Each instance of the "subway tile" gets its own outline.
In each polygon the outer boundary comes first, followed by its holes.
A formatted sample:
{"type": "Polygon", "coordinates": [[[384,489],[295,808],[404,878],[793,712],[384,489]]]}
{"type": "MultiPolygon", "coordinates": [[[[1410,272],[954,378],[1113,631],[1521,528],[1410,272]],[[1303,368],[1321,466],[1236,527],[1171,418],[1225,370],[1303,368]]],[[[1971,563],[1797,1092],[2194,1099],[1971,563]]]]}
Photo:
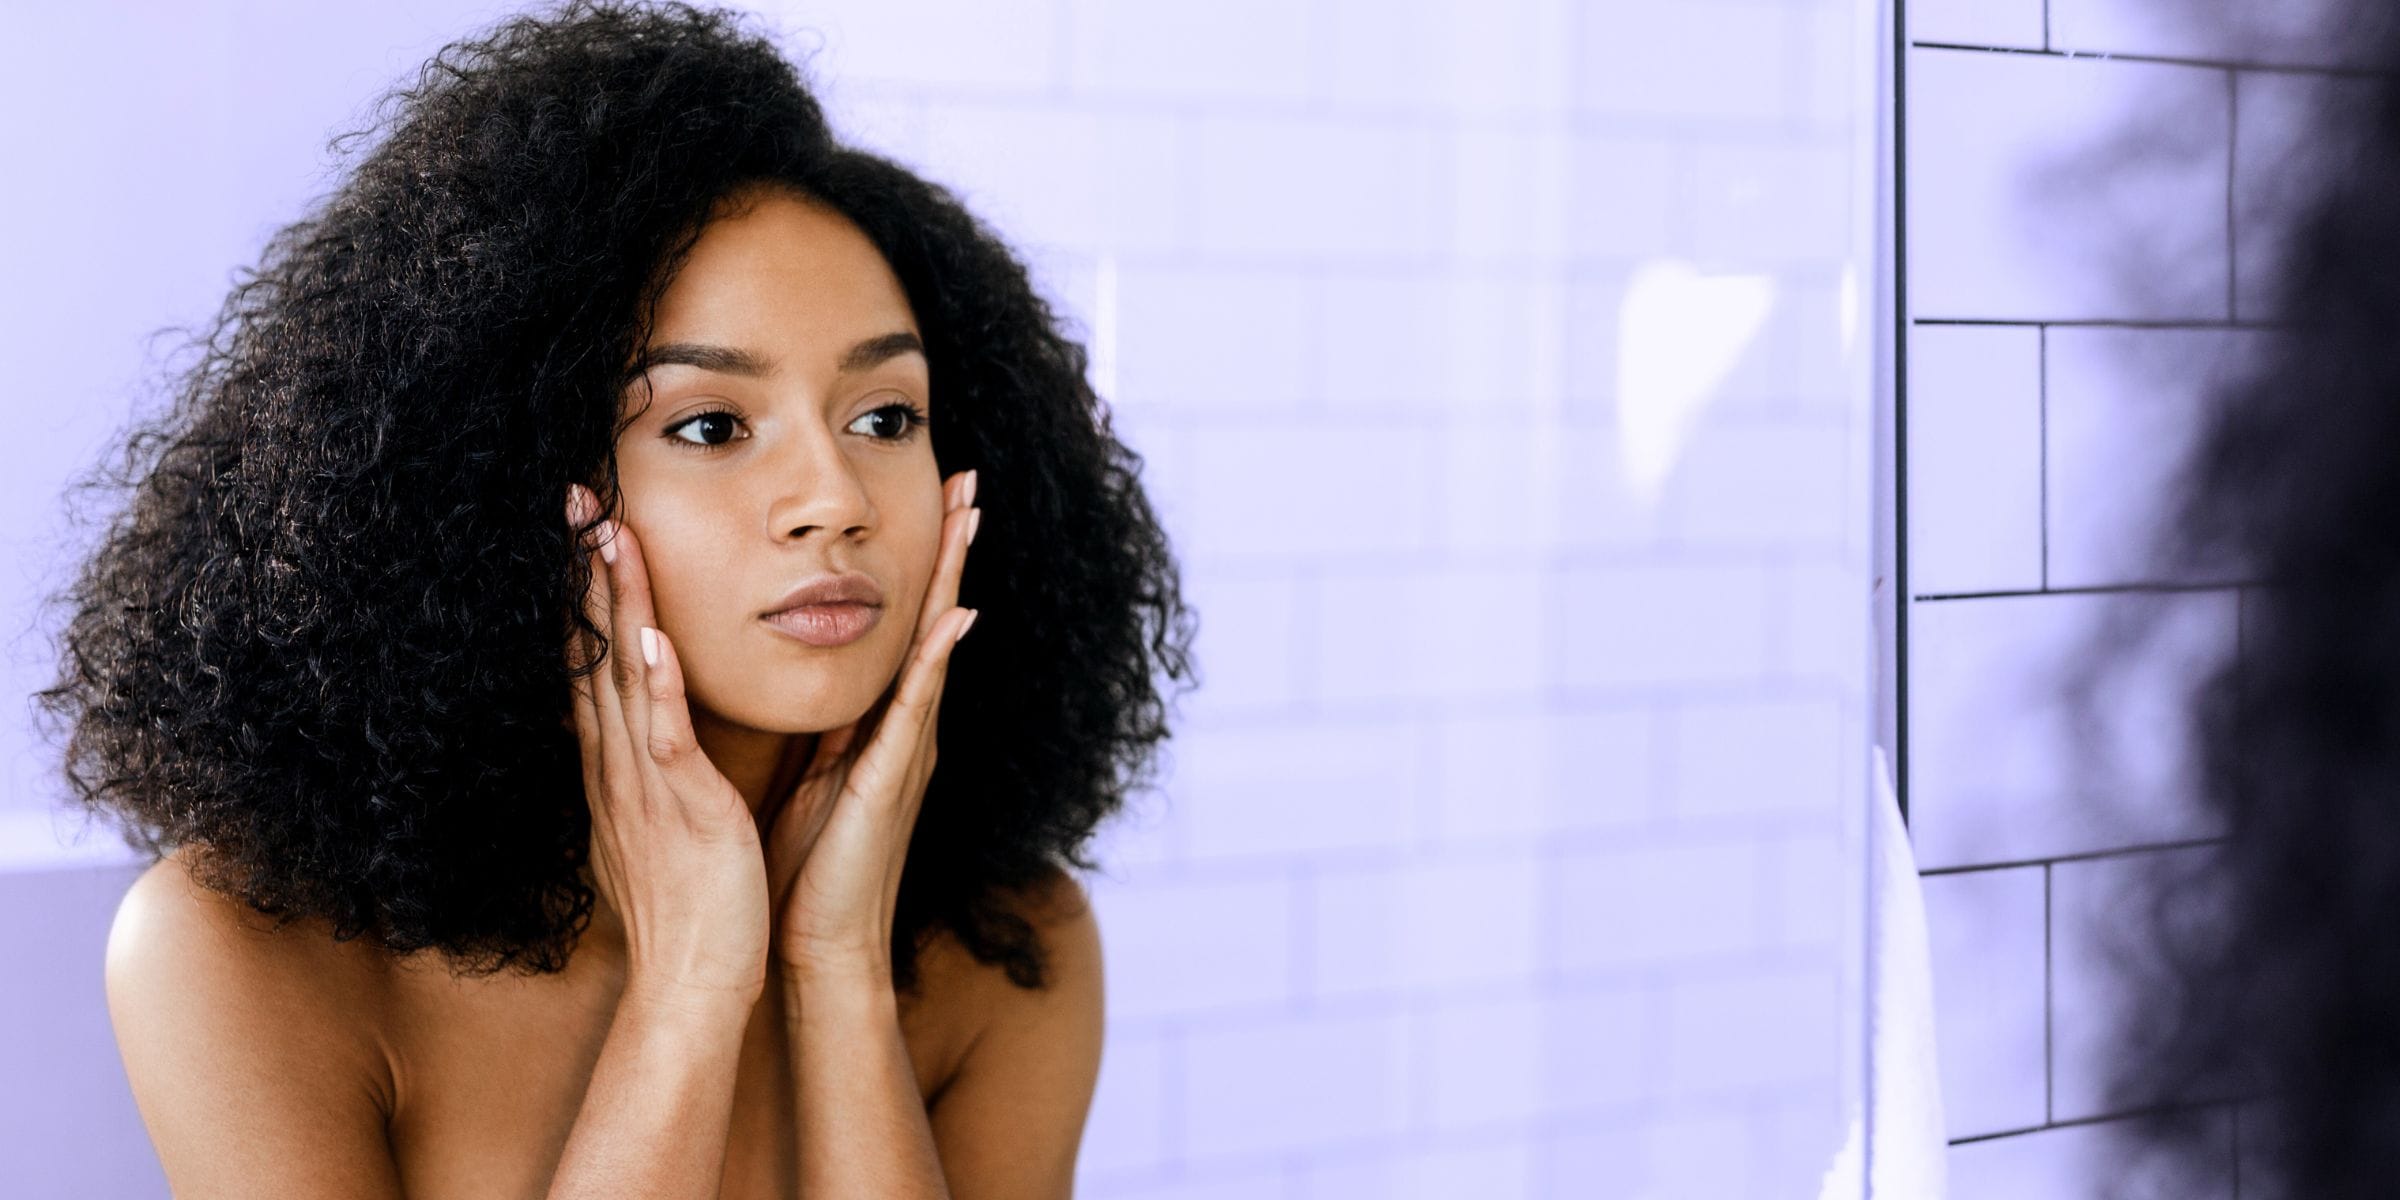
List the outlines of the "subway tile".
{"type": "Polygon", "coordinates": [[[1409,110],[1429,114],[1550,116],[1565,111],[1572,69],[1570,29],[1575,11],[1570,0],[1516,0],[1497,21],[1490,9],[1471,0],[1326,0],[1324,21],[1340,35],[1329,39],[1311,69],[1318,82],[1318,96],[1336,106],[1409,110]]]}
{"type": "Polygon", "coordinates": [[[1192,645],[1202,683],[1182,702],[1196,718],[1235,716],[1292,710],[1309,696],[1310,678],[1301,666],[1311,621],[1312,585],[1287,573],[1244,576],[1227,573],[1193,571],[1184,580],[1186,601],[1198,615],[1198,631],[1192,645]]]}
{"type": "Polygon", "coordinates": [[[2148,1174],[2126,1153],[2133,1143],[2124,1140],[2129,1122],[2116,1122],[2055,1128],[1949,1147],[1947,1162],[1948,1200],[2023,1200],[2029,1196],[2049,1200],[2236,1200],[2230,1157],[2230,1119],[2218,1110],[2197,1118],[2220,1128],[2227,1151],[2226,1171],[2215,1180],[2187,1180],[2171,1186],[2148,1174]]]}
{"type": "Polygon", "coordinates": [[[2355,7],[2340,0],[2277,0],[2269,5],[2238,0],[2193,0],[2164,4],[2151,0],[2049,0],[2052,47],[2077,53],[2128,54],[2312,67],[2373,67],[2379,65],[2374,39],[2358,37],[2350,19],[2355,7]]]}
{"type": "MultiPolygon", "coordinates": [[[[2158,1095],[2117,1082],[2115,1048],[2127,1044],[2129,1025],[2155,1030],[2159,1021],[2146,1002],[2146,971],[2167,969],[2154,955],[2163,938],[2149,908],[2161,880],[2210,869],[2212,848],[2200,847],[2061,863],[2054,867],[2052,928],[2054,976],[2053,1014],[2056,1054],[2054,1090],[2056,1119],[2079,1119],[2204,1097],[2158,1095]]],[[[2188,908],[2175,910],[2176,916],[2198,919],[2188,908]]]]}
{"type": "Polygon", "coordinates": [[[1566,252],[1572,230],[1608,220],[1607,214],[1587,211],[1574,205],[1570,185],[1574,140],[1567,130],[1459,125],[1449,135],[1448,153],[1452,162],[1445,251],[1452,262],[1475,265],[1517,263],[1540,268],[1558,262],[1566,252]]]}
{"type": "Polygon", "coordinates": [[[1938,318],[2220,320],[2229,316],[2227,229],[2228,83],[2223,71],[2184,65],[1913,48],[1908,61],[1907,183],[1909,296],[1914,316],[1938,318]]]}
{"type": "Polygon", "coordinates": [[[1778,814],[1834,814],[1842,795],[1840,757],[1851,749],[1843,744],[1840,705],[1829,697],[1690,703],[1672,709],[1673,757],[1669,773],[1675,814],[1692,818],[1778,814]]]}
{"type": "Polygon", "coordinates": [[[1849,535],[1848,470],[1854,460],[1869,453],[1862,428],[1857,438],[1839,422],[1783,416],[1767,418],[1718,413],[1694,422],[1665,486],[1661,504],[1667,535],[1681,544],[1699,547],[1754,548],[1788,553],[1803,547],[1837,547],[1849,535]]]}
{"type": "Polygon", "coordinates": [[[1290,1016],[1194,1031],[1187,1035],[1183,1105],[1185,1158],[1195,1164],[1273,1153],[1290,1154],[1401,1134],[1406,1122],[1406,1021],[1396,1014],[1290,1016]]]}
{"type": "MultiPolygon", "coordinates": [[[[1825,1183],[1858,1121],[1854,1102],[1845,1102],[1846,1093],[1837,1084],[1797,1093],[1784,1102],[1772,1104],[1753,1118],[1752,1157],[1757,1187],[1753,1195],[1831,1200],[1823,1195],[1825,1183]]],[[[1863,1068],[1844,1065],[1854,1078],[1863,1072],[1863,1068]]]]}
{"type": "Polygon", "coordinates": [[[1388,420],[1401,413],[1432,413],[1445,407],[1458,383],[1486,389],[1507,386],[1504,378],[1469,379],[1452,377],[1452,364],[1464,359],[1446,336],[1452,322],[1479,292],[1462,275],[1403,269],[1363,269],[1332,266],[1318,272],[1322,294],[1322,395],[1325,406],[1367,419],[1388,420]]]}
{"type": "Polygon", "coordinates": [[[1536,1142],[1529,1136],[1513,1136],[1461,1146],[1400,1146],[1372,1157],[1309,1165],[1302,1172],[1299,1200],[1449,1200],[1470,1195],[1480,1200],[1529,1200],[1551,1194],[1538,1190],[1535,1183],[1538,1161],[1536,1142]]]}
{"type": "Polygon", "coordinates": [[[2045,15],[2050,0],[1916,0],[1905,9],[1909,40],[1964,45],[2033,49],[2045,48],[2045,15]]]}
{"type": "Polygon", "coordinates": [[[2222,382],[2269,347],[2271,334],[2251,331],[2077,328],[2052,330],[2049,335],[2047,452],[2049,465],[2050,582],[2053,587],[2089,587],[2137,583],[2197,583],[2238,581],[2244,573],[2228,560],[2205,568],[2178,568],[2158,558],[2160,539],[2174,527],[2178,480],[2222,382]]]}
{"type": "Polygon", "coordinates": [[[1437,532],[1442,548],[1479,555],[1500,551],[1630,550],[1664,545],[1668,515],[1660,504],[1637,495],[1629,479],[1624,438],[1612,429],[1572,423],[1551,424],[1548,417],[1497,416],[1463,420],[1443,431],[1437,449],[1441,483],[1437,532]],[[1541,421],[1539,428],[1527,429],[1528,421],[1541,421]]]}
{"type": "MultiPolygon", "coordinates": [[[[1785,567],[1788,592],[1782,615],[1781,636],[1773,640],[1773,671],[1799,685],[1828,687],[1839,692],[1858,693],[1867,688],[1872,667],[1869,649],[1873,615],[1872,578],[1864,558],[1852,547],[1841,556],[1849,561],[1801,561],[1785,567]]],[[[1845,753],[1865,743],[1862,738],[1845,740],[1845,753]]],[[[1852,536],[1862,536],[1867,519],[1861,518],[1852,536]]],[[[1863,505],[1851,504],[1853,516],[1863,505]]]]}
{"type": "Polygon", "coordinates": [[[2208,836],[2220,825],[2193,805],[2184,712],[2195,672],[2231,652],[2237,606],[2232,592],[2203,591],[2146,595],[2070,594],[1914,603],[1909,613],[1910,819],[1917,862],[1924,868],[2026,860],[2208,836]],[[2069,703],[2076,671],[2104,665],[2114,668],[2084,709],[2069,703]],[[2137,632],[2154,639],[2146,650],[2130,639],[2137,632]]]}
{"type": "Polygon", "coordinates": [[[1055,32],[1059,18],[1057,0],[1039,0],[1006,6],[975,6],[945,0],[836,0],[781,15],[802,38],[788,41],[796,57],[823,48],[811,60],[811,74],[839,81],[868,81],[928,88],[969,87],[1024,92],[1053,87],[1062,70],[1055,32]]]}
{"type": "Polygon", "coordinates": [[[1586,16],[1577,29],[1577,110],[1595,116],[1701,122],[1737,122],[1763,127],[1790,112],[1789,74],[1793,69],[1792,44],[1786,33],[1791,5],[1687,0],[1672,4],[1621,4],[1586,16]],[[1710,69],[1696,71],[1693,64],[1706,62],[1710,69]]]}
{"type": "Polygon", "coordinates": [[[2339,122],[2371,114],[2378,92],[2374,79],[2246,70],[2235,75],[2234,263],[2236,316],[2246,320],[2272,320],[2281,305],[2275,291],[2284,284],[2289,247],[2317,190],[2346,169],[2339,122]]]}
{"type": "Polygon", "coordinates": [[[1570,159],[1567,185],[1573,218],[1565,235],[1568,252],[1573,259],[1628,259],[1667,255],[1680,249],[1677,232],[1685,217],[1685,172],[1678,160],[1679,139],[1602,130],[1571,132],[1567,152],[1570,159]]]}
{"type": "Polygon", "coordinates": [[[2044,581],[2044,509],[2041,332],[2032,328],[1918,326],[1909,332],[1908,394],[1908,590],[1916,595],[2038,589],[2044,581]]]}
{"type": "Polygon", "coordinates": [[[1588,1124],[1566,1128],[1544,1147],[1542,1158],[1543,1193],[1548,1196],[1720,1200],[1778,1195],[1756,1190],[1748,1141],[1752,1126],[1746,1114],[1721,1112],[1652,1113],[1637,1120],[1595,1128],[1588,1124]]]}
{"type": "Polygon", "coordinates": [[[1798,1088],[1822,1089],[1829,1097],[1842,1070],[1839,1007],[1844,995],[1835,969],[1828,964],[1796,968],[1751,968],[1725,978],[1686,978],[1667,983],[1661,990],[1663,1093],[1672,1098],[1740,1096],[1798,1088]]]}
{"type": "Polygon", "coordinates": [[[1659,777],[1655,716],[1646,707],[1584,710],[1551,708],[1529,715],[1468,713],[1440,719],[1431,839],[1439,845],[1499,838],[1534,839],[1567,832],[1621,829],[1644,822],[1658,807],[1659,777]]]}
{"type": "Polygon", "coordinates": [[[1292,962],[1295,922],[1306,916],[1297,909],[1292,885],[1282,876],[1184,879],[1152,878],[1120,880],[1103,875],[1087,881],[1106,946],[1108,1010],[1111,1021],[1143,1023],[1163,1018],[1272,1007],[1287,1002],[1293,994],[1292,962]]]}
{"type": "Polygon", "coordinates": [[[1549,863],[1555,907],[1549,921],[1558,940],[1552,961],[1561,972],[1607,972],[1708,960],[1720,962],[1758,953],[1766,941],[1760,896],[1764,850],[1756,840],[1744,839],[1688,844],[1652,842],[1557,854],[1549,863]]]}
{"type": "Polygon", "coordinates": [[[1185,852],[1195,861],[1264,857],[1308,858],[1354,851],[1398,849],[1416,840],[1422,788],[1428,786],[1420,764],[1426,731],[1420,722],[1395,720],[1336,724],[1316,723],[1267,729],[1212,730],[1195,728],[1179,732],[1169,753],[1172,760],[1171,805],[1183,826],[1185,852]]]}
{"type": "Polygon", "coordinates": [[[1685,149],[1691,254],[1700,262],[1715,270],[1743,270],[1804,264],[1839,263],[1852,250],[1857,198],[1871,193],[1873,159],[1861,158],[1847,128],[1836,135],[1804,140],[1786,135],[1764,142],[1736,144],[1699,140],[1685,149]]]}
{"type": "Polygon", "coordinates": [[[1318,997],[1403,992],[1532,979],[1540,965],[1540,872],[1530,850],[1458,861],[1409,861],[1365,868],[1326,868],[1307,884],[1308,906],[1299,916],[1307,925],[1309,992],[1318,997]]]}
{"type": "MultiPolygon", "coordinates": [[[[1862,850],[1842,835],[1845,814],[1831,812],[1822,823],[1769,844],[1770,909],[1765,936],[1767,944],[1786,949],[1824,951],[1849,961],[1864,918],[1865,876],[1860,860],[1862,850]]],[[[1859,795],[1857,789],[1845,789],[1843,796],[1859,795]]],[[[1856,751],[1864,756],[1863,738],[1856,751]]]]}
{"type": "Polygon", "coordinates": [[[1042,103],[927,101],[924,107],[921,170],[958,192],[962,201],[1013,243],[1047,243],[1100,252],[1168,253],[1184,245],[1189,215],[1184,209],[1182,125],[1171,117],[1042,103]]]}
{"type": "Polygon", "coordinates": [[[1318,574],[1307,652],[1317,700],[1324,705],[1373,705],[1394,701],[1462,703],[1539,697],[1545,680],[1547,657],[1541,617],[1548,588],[1547,572],[1531,565],[1491,569],[1458,567],[1328,568],[1318,574]]]}
{"type": "Polygon", "coordinates": [[[1250,563],[1339,554],[1386,553],[1397,555],[1426,548],[1435,512],[1432,486],[1439,436],[1427,429],[1358,427],[1353,421],[1293,415],[1242,423],[1238,428],[1198,428],[1189,431],[1191,509],[1179,539],[1187,559],[1250,563]]]}
{"type": "Polygon", "coordinates": [[[1931,967],[1943,1113],[1946,1136],[1955,1139],[2039,1126],[2048,1121],[2048,934],[2045,868],[2031,867],[1927,877],[1921,881],[1931,967]]]}
{"type": "Polygon", "coordinates": [[[1440,130],[1423,125],[1295,117],[1207,114],[1188,119],[1188,200],[1194,250],[1207,254],[1363,261],[1428,259],[1445,250],[1446,198],[1455,182],[1451,148],[1440,130]]]}
{"type": "Polygon", "coordinates": [[[1539,1008],[1542,1112],[1550,1113],[1617,1111],[1642,1102],[1653,1088],[1651,1048],[1656,1038],[1660,1005],[1650,990],[1639,984],[1554,984],[1545,985],[1539,1008]]]}
{"type": "Polygon", "coordinates": [[[1416,1105],[1435,1136],[1469,1131],[1526,1126],[1558,1108],[1548,1090],[1547,1067],[1551,1060],[1541,998],[1527,994],[1492,1000],[1449,999],[1429,1004],[1420,1017],[1427,1064],[1416,1105]]]}
{"type": "Polygon", "coordinates": [[[1291,1170],[1282,1164],[1250,1162],[1208,1166],[1187,1170],[1177,1166],[1164,1172],[1079,1172],[1073,1194],[1079,1200],[1301,1200],[1291,1170]]]}
{"type": "Polygon", "coordinates": [[[1116,328],[1119,387],[1126,405],[1194,414],[1252,414],[1274,419],[1312,406],[1319,391],[1321,360],[1318,345],[1322,285],[1313,272],[1267,267],[1195,266],[1125,263],[1116,275],[1116,328]]]}
{"type": "MultiPolygon", "coordinates": [[[[1322,17],[1318,4],[1280,0],[1163,0],[1135,5],[1102,0],[1066,0],[1067,81],[1074,94],[1098,98],[1162,98],[1222,102],[1292,102],[1308,98],[1315,89],[1317,29],[1322,17]]],[[[1052,25],[1042,22],[1043,36],[1052,36],[1052,25]]],[[[893,45],[906,46],[907,38],[894,37],[893,45]]]]}
{"type": "MultiPolygon", "coordinates": [[[[1079,1175],[1121,1174],[1156,1169],[1167,1160],[1166,1124],[1171,1110],[1168,1106],[1170,1034],[1114,1028],[1106,1036],[1098,1079],[1076,1158],[1079,1175]]],[[[1118,947],[1112,942],[1108,951],[1113,957],[1118,947]]]]}
{"type": "Polygon", "coordinates": [[[1557,682],[1567,687],[1650,688],[1682,684],[1723,684],[1761,679],[1769,673],[1768,612],[1782,599],[1768,570],[1752,565],[1695,565],[1658,563],[1609,567],[1572,567],[1560,572],[1555,638],[1557,682]]]}

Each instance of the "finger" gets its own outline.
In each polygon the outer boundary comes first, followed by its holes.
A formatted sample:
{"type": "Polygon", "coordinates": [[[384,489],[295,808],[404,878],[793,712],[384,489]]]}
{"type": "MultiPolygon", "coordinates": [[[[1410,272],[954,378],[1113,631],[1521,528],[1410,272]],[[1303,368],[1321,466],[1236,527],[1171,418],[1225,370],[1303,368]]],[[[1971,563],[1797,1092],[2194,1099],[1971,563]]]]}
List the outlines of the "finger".
{"type": "Polygon", "coordinates": [[[601,551],[609,569],[609,586],[612,675],[621,704],[623,724],[634,746],[647,746],[653,719],[647,691],[648,668],[641,648],[640,629],[655,626],[644,559],[637,539],[622,521],[612,519],[600,525],[601,551]]]}
{"type": "MultiPolygon", "coordinates": [[[[594,725],[591,753],[598,762],[602,796],[593,798],[595,803],[605,803],[608,780],[633,778],[636,765],[624,698],[614,681],[623,653],[632,649],[614,631],[614,618],[608,567],[598,549],[587,551],[591,575],[587,596],[587,615],[596,629],[607,633],[601,659],[582,681],[585,696],[589,703],[594,725]]],[[[600,645],[602,640],[586,632],[587,644],[600,645]]]]}
{"type": "Polygon", "coordinates": [[[918,738],[931,718],[941,676],[945,673],[961,632],[972,619],[969,610],[953,608],[944,612],[921,650],[904,671],[899,688],[850,774],[861,790],[890,797],[905,780],[912,760],[918,755],[918,738]]]}
{"type": "Polygon", "coordinates": [[[685,694],[679,656],[663,630],[648,626],[639,631],[647,670],[646,697],[651,715],[647,745],[651,761],[670,777],[682,774],[701,761],[685,694]]]}
{"type": "Polygon", "coordinates": [[[946,612],[956,606],[967,548],[976,530],[982,509],[972,504],[971,479],[958,485],[963,501],[946,512],[937,562],[929,582],[912,643],[912,650],[926,640],[946,612]]]}

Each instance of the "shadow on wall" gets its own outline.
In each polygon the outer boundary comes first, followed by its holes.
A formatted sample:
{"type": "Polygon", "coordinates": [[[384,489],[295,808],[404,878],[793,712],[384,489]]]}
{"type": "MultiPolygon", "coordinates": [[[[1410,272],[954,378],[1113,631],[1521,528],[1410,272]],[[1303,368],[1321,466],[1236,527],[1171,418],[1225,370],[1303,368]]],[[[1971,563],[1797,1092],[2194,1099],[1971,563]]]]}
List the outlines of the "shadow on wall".
{"type": "MultiPolygon", "coordinates": [[[[2211,155],[2227,175],[2228,277],[2202,283],[2157,270],[2161,242],[2137,236],[2094,258],[2109,287],[2242,333],[2175,363],[2116,353],[2135,403],[2145,388],[2194,396],[2182,420],[2158,424],[2155,484],[2108,500],[2120,533],[2143,543],[2151,586],[2112,598],[2082,631],[2060,691],[2076,728],[2133,730],[2128,738],[2085,737],[2070,770],[2088,780],[2121,778],[2137,760],[2171,757],[2173,786],[2199,834],[2189,845],[2060,873],[2053,903],[2084,918],[2058,928],[2061,945],[2099,970],[2077,1039],[2061,1039],[2094,1114],[2141,1117],[2112,1123],[2101,1195],[2215,1196],[2241,1196],[2388,1196],[2400,1163],[2400,717],[2400,307],[2400,119],[2389,81],[2400,68],[2400,24],[2378,2],[2245,5],[2187,0],[2089,21],[2078,49],[2138,35],[2149,49],[2222,64],[2223,91],[2162,110],[2058,161],[2036,187],[2106,208],[2136,179],[2211,155]],[[2173,614],[2197,580],[2231,586],[2233,634],[2199,653],[2178,640],[2173,614]],[[2121,702],[2128,680],[2165,675],[2164,704],[2140,713],[2121,702]]],[[[2141,789],[2088,788],[2095,819],[2120,816],[2146,797],[2141,789]]]]}

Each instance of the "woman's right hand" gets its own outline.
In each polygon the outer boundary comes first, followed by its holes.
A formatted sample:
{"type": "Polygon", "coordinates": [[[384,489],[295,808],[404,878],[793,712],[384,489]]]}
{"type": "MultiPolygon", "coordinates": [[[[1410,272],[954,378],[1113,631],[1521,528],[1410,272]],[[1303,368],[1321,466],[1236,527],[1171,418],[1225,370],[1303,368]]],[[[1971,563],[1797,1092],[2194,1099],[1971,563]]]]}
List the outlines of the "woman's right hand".
{"type": "MultiPolygon", "coordinates": [[[[589,856],[597,889],[622,922],[628,957],[627,993],[670,1003],[755,1002],[765,985],[771,919],[763,853],[754,817],[738,790],[703,754],[694,737],[679,658],[655,623],[643,554],[631,532],[611,520],[594,530],[592,585],[584,602],[593,625],[610,633],[605,663],[574,681],[574,712],[591,827],[589,856]]],[[[567,517],[580,530],[597,512],[590,490],[570,484],[567,517]]],[[[570,641],[578,660],[590,657],[590,637],[578,631],[570,641]]]]}

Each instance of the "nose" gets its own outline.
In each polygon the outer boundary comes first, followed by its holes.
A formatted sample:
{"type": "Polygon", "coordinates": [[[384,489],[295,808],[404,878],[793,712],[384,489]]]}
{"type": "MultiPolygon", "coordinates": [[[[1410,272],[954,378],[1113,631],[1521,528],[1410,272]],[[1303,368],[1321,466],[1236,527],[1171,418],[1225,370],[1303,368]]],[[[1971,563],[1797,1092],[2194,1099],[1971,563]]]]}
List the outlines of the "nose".
{"type": "Polygon", "coordinates": [[[783,453],[770,462],[773,492],[768,509],[768,533],[776,539],[802,539],[813,530],[829,531],[849,538],[870,529],[875,515],[873,502],[853,465],[836,440],[839,435],[819,425],[810,424],[800,436],[789,439],[783,453]]]}

